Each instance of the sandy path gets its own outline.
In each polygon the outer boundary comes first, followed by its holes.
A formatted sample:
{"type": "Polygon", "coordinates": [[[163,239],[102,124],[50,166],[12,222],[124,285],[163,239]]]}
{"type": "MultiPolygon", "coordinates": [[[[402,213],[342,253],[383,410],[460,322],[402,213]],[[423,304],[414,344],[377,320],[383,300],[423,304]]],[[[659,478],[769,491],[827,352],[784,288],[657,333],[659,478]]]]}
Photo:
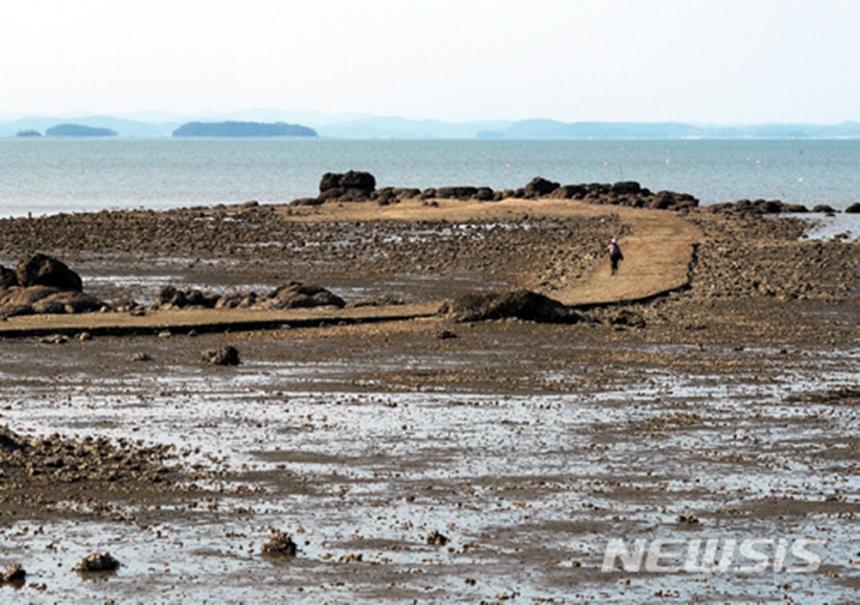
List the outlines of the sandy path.
{"type": "Polygon", "coordinates": [[[700,229],[675,212],[620,209],[619,213],[622,223],[630,227],[632,234],[621,239],[620,243],[624,257],[615,276],[611,275],[608,256],[602,258],[582,280],[555,291],[550,294],[567,305],[590,305],[641,300],[683,287],[689,283],[689,268],[695,245],[703,237],[700,229]]]}

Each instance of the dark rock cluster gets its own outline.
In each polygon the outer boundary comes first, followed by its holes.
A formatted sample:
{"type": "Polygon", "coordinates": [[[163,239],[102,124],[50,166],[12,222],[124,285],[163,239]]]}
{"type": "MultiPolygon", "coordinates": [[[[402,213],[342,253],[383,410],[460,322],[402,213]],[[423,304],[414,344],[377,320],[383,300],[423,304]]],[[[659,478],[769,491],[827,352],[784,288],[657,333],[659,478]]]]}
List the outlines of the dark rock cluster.
{"type": "MultiPolygon", "coordinates": [[[[708,210],[715,213],[730,213],[760,215],[769,214],[798,213],[808,213],[809,209],[805,205],[788,203],[778,200],[767,200],[761,199],[753,200],[744,199],[734,202],[727,202],[715,204],[708,207],[708,210]]],[[[833,212],[831,207],[818,208],[814,211],[833,212]]]]}
{"type": "Polygon", "coordinates": [[[36,254],[22,259],[15,270],[0,266],[0,317],[4,318],[22,315],[78,313],[98,311],[106,306],[104,302],[82,292],[83,287],[81,277],[58,259],[41,254],[36,254]]]}
{"type": "Polygon", "coordinates": [[[180,290],[172,286],[162,288],[157,298],[156,308],[165,310],[176,309],[254,309],[277,310],[331,306],[342,308],[347,304],[343,299],[324,288],[314,285],[307,285],[300,282],[292,281],[275,289],[268,293],[259,295],[255,292],[217,294],[194,289],[180,290]]]}
{"type": "Polygon", "coordinates": [[[558,199],[576,199],[591,203],[673,210],[688,210],[698,206],[698,200],[693,195],[668,191],[652,192],[633,180],[612,184],[598,183],[566,185],[537,176],[521,189],[495,190],[489,187],[471,186],[451,186],[423,189],[386,187],[376,190],[376,181],[371,173],[351,171],[345,173],[327,173],[321,178],[319,195],[314,198],[303,198],[293,203],[299,205],[316,205],[328,202],[376,201],[382,206],[410,199],[434,200],[439,199],[491,202],[512,198],[527,199],[553,198],[558,199]]]}

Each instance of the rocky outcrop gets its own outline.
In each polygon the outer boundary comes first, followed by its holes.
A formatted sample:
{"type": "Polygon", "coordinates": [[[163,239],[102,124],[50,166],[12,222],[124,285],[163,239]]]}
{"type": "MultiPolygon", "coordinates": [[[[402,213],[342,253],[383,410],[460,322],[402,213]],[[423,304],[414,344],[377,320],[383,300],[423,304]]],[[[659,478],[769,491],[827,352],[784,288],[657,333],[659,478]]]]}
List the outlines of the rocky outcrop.
{"type": "Polygon", "coordinates": [[[810,211],[802,204],[792,204],[776,200],[767,200],[761,199],[753,200],[743,199],[735,202],[726,202],[712,205],[708,207],[709,211],[717,213],[728,213],[758,215],[771,214],[796,213],[806,213],[810,211]]]}
{"type": "Polygon", "coordinates": [[[334,200],[345,202],[365,201],[369,200],[376,187],[376,181],[374,176],[368,172],[356,171],[349,171],[345,173],[327,173],[323,175],[320,182],[318,199],[323,201],[334,200]]]}
{"type": "Polygon", "coordinates": [[[860,202],[856,203],[854,203],[850,205],[845,209],[845,213],[860,213],[860,202]]]}
{"type": "Polygon", "coordinates": [[[52,257],[41,254],[36,254],[21,260],[17,267],[17,276],[19,284],[25,287],[34,286],[43,286],[52,287],[62,290],[82,291],[82,281],[79,275],[62,262],[52,257]]]}
{"type": "Polygon", "coordinates": [[[68,314],[92,312],[99,310],[106,306],[102,301],[82,292],[82,281],[80,276],[59,260],[42,254],[37,254],[20,260],[16,273],[7,268],[0,267],[0,317],[5,318],[23,315],[42,314],[68,314]]]}
{"type": "Polygon", "coordinates": [[[330,306],[342,308],[347,304],[342,298],[319,286],[293,281],[279,287],[265,295],[259,295],[255,292],[237,292],[220,295],[195,289],[179,290],[172,286],[163,287],[156,300],[155,308],[165,310],[188,309],[259,309],[276,310],[330,306]]]}
{"type": "Polygon", "coordinates": [[[514,318],[529,321],[548,323],[575,323],[584,319],[581,315],[563,304],[544,295],[527,290],[467,294],[447,302],[440,309],[441,313],[458,322],[466,322],[514,318]]]}
{"type": "Polygon", "coordinates": [[[688,210],[698,206],[698,200],[689,194],[666,191],[654,193],[633,181],[624,181],[613,184],[599,183],[565,185],[540,177],[535,177],[523,188],[496,191],[489,187],[473,186],[449,186],[428,188],[421,191],[417,189],[388,187],[375,190],[375,179],[370,173],[350,171],[346,173],[326,173],[321,179],[319,196],[312,198],[303,198],[293,201],[294,205],[317,205],[328,202],[376,201],[381,205],[395,204],[410,199],[419,199],[427,201],[446,199],[450,200],[492,202],[511,198],[530,199],[576,199],[591,203],[671,210],[688,210]]]}
{"type": "Polygon", "coordinates": [[[310,285],[305,285],[299,282],[291,282],[278,288],[270,294],[268,298],[263,300],[261,304],[264,308],[275,309],[308,308],[324,306],[333,306],[342,309],[346,304],[343,299],[322,287],[310,285]]]}

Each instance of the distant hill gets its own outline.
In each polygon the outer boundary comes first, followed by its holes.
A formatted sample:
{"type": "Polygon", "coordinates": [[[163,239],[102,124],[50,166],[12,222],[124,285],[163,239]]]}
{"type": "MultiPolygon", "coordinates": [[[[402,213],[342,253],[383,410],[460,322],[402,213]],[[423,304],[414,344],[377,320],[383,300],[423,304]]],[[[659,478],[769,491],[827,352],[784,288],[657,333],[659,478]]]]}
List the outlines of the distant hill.
{"type": "Polygon", "coordinates": [[[568,123],[546,119],[529,119],[515,122],[503,129],[478,132],[478,138],[519,140],[528,139],[544,140],[551,139],[593,139],[597,140],[630,139],[690,139],[694,138],[713,139],[805,139],[860,138],[860,123],[850,122],[832,125],[798,124],[774,124],[729,126],[719,125],[700,125],[672,122],[641,123],[631,122],[576,122],[568,123]]]}
{"type": "Polygon", "coordinates": [[[319,127],[320,135],[330,138],[365,139],[472,139],[477,137],[479,132],[506,128],[512,123],[508,121],[449,122],[429,119],[420,120],[398,117],[368,117],[329,124],[319,127]]]}
{"type": "Polygon", "coordinates": [[[190,122],[182,125],[171,133],[173,137],[317,137],[317,132],[309,127],[281,122],[270,123],[227,121],[210,123],[198,122],[190,122]]]}
{"type": "Polygon", "coordinates": [[[108,137],[117,136],[117,132],[108,128],[102,128],[70,123],[68,124],[61,124],[47,129],[45,135],[51,137],[108,137]]]}
{"type": "Polygon", "coordinates": [[[309,111],[302,112],[261,109],[225,114],[200,114],[183,116],[154,112],[142,112],[134,116],[153,120],[119,118],[110,116],[60,117],[33,116],[0,121],[0,137],[15,136],[19,131],[33,130],[42,132],[57,124],[79,124],[111,130],[124,137],[169,137],[175,132],[176,137],[323,137],[333,139],[386,139],[419,140],[464,139],[497,140],[657,140],[712,139],[750,140],[815,139],[860,139],[860,121],[829,125],[801,123],[739,124],[702,124],[678,122],[600,122],[596,121],[566,122],[550,119],[456,121],[348,114],[333,115],[309,111]]]}
{"type": "Polygon", "coordinates": [[[34,116],[5,121],[0,121],[0,136],[13,136],[18,132],[24,130],[34,130],[42,132],[55,125],[64,123],[83,124],[94,127],[105,128],[115,131],[121,136],[144,137],[167,137],[178,126],[179,122],[149,122],[97,115],[93,116],[57,117],[45,116],[34,116]]]}
{"type": "Polygon", "coordinates": [[[21,130],[16,133],[16,137],[23,138],[38,138],[43,136],[39,131],[31,129],[24,129],[26,130],[21,130]]]}

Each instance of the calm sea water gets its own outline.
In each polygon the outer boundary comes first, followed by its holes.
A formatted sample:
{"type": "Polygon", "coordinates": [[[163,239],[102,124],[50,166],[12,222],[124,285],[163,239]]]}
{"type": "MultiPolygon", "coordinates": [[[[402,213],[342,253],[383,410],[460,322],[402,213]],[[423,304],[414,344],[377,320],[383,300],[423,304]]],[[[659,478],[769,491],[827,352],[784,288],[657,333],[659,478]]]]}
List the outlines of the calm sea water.
{"type": "Polygon", "coordinates": [[[314,194],[322,172],[367,169],[375,174],[380,185],[422,187],[465,184],[515,189],[538,175],[569,183],[599,181],[636,180],[653,190],[668,189],[693,193],[705,203],[759,197],[806,203],[827,202],[839,208],[860,200],[860,141],[345,141],[323,140],[151,140],[121,139],[101,140],[0,140],[0,216],[137,207],[161,208],[247,201],[280,202],[314,194]]]}

